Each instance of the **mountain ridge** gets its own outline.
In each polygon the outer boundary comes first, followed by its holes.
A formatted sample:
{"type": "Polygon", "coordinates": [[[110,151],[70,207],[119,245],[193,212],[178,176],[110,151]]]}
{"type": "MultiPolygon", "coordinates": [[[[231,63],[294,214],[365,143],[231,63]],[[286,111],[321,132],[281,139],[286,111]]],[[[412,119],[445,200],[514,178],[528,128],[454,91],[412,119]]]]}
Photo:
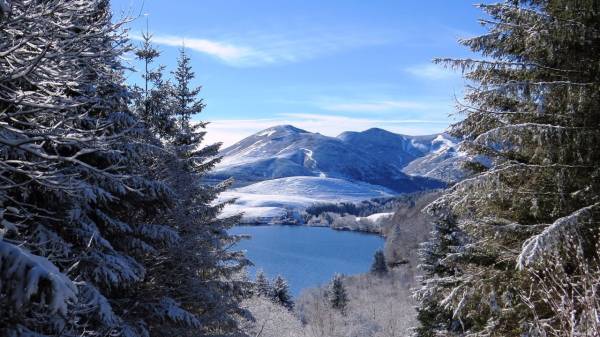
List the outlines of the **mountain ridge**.
{"type": "Polygon", "coordinates": [[[459,141],[445,133],[420,136],[401,135],[379,128],[373,128],[361,132],[349,131],[333,137],[311,132],[289,125],[278,125],[260,131],[221,151],[222,160],[208,178],[220,180],[232,177],[237,181],[233,188],[221,194],[220,201],[235,200],[234,204],[226,206],[224,215],[244,213],[241,223],[295,223],[304,209],[316,203],[347,202],[354,203],[374,198],[391,197],[401,194],[443,188],[456,179],[462,179],[460,165],[456,164],[463,157],[457,150],[459,141]]]}
{"type": "Polygon", "coordinates": [[[291,125],[278,125],[260,131],[221,151],[222,160],[215,168],[211,176],[218,178],[234,177],[238,182],[238,186],[271,179],[298,176],[316,176],[359,181],[386,187],[401,193],[441,187],[444,183],[434,178],[414,176],[402,172],[402,168],[412,161],[427,154],[431,147],[431,142],[438,135],[418,136],[399,135],[382,129],[374,128],[361,132],[344,132],[336,137],[332,137],[300,129],[291,125]],[[387,154],[390,158],[382,158],[387,154]]]}

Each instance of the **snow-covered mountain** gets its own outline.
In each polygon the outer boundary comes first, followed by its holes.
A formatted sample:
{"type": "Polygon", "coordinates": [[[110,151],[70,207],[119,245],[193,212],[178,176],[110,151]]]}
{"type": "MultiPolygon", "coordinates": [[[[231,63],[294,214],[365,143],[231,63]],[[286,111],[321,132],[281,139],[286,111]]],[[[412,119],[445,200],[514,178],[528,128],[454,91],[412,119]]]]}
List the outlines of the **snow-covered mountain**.
{"type": "Polygon", "coordinates": [[[448,135],[444,134],[440,134],[431,141],[431,145],[427,154],[412,161],[403,168],[403,172],[410,175],[417,176],[428,177],[449,183],[453,183],[461,180],[465,178],[468,173],[461,167],[467,159],[466,154],[458,151],[458,146],[459,140],[448,135]]]}
{"type": "Polygon", "coordinates": [[[428,153],[432,150],[432,142],[438,135],[414,136],[409,136],[397,134],[378,128],[374,128],[361,132],[345,132],[336,137],[353,148],[370,154],[378,158],[388,160],[392,162],[396,165],[403,166],[417,158],[421,157],[428,153]]]}
{"type": "Polygon", "coordinates": [[[412,176],[401,171],[405,166],[416,159],[427,155],[436,145],[434,141],[438,135],[413,137],[395,134],[381,129],[372,129],[362,132],[346,132],[337,137],[330,137],[302,130],[289,125],[271,127],[253,135],[222,151],[223,160],[215,169],[212,175],[216,178],[234,177],[240,186],[266,180],[298,176],[306,176],[341,179],[353,182],[362,182],[382,186],[400,193],[441,187],[445,184],[438,180],[426,177],[412,176]]]}
{"type": "Polygon", "coordinates": [[[222,194],[220,200],[236,199],[235,203],[225,207],[224,216],[244,212],[244,223],[285,223],[298,218],[301,211],[314,203],[354,202],[381,197],[390,197],[396,194],[443,187],[447,183],[462,179],[464,175],[460,165],[464,157],[457,149],[458,140],[444,134],[421,136],[409,136],[396,134],[380,129],[371,129],[361,132],[345,132],[334,138],[309,132],[289,125],[270,127],[246,138],[221,152],[223,159],[210,176],[218,180],[233,177],[237,182],[234,188],[222,194]]]}

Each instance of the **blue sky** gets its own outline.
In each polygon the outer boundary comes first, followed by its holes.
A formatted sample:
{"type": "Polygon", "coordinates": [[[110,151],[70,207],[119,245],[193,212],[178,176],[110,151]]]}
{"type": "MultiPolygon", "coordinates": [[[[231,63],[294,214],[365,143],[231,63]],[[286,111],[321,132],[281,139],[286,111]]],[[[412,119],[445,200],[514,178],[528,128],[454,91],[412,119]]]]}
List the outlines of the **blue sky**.
{"type": "MultiPolygon", "coordinates": [[[[126,15],[137,17],[130,25],[132,37],[138,35],[145,26],[146,14],[157,45],[163,53],[160,62],[170,69],[174,67],[179,47],[184,40],[193,62],[197,84],[204,86],[201,95],[207,104],[206,110],[195,118],[211,121],[208,132],[209,142],[221,141],[229,145],[259,130],[278,124],[291,124],[307,130],[333,136],[347,130],[360,131],[373,127],[379,127],[395,132],[414,135],[441,132],[451,123],[455,96],[460,97],[465,83],[459,75],[430,63],[434,57],[458,57],[473,56],[457,43],[457,39],[474,36],[483,31],[477,21],[482,15],[471,1],[455,0],[402,1],[398,0],[329,0],[325,1],[307,0],[264,1],[260,0],[112,0],[115,16],[126,15]]],[[[139,81],[139,75],[130,74],[129,82],[139,81]]]]}

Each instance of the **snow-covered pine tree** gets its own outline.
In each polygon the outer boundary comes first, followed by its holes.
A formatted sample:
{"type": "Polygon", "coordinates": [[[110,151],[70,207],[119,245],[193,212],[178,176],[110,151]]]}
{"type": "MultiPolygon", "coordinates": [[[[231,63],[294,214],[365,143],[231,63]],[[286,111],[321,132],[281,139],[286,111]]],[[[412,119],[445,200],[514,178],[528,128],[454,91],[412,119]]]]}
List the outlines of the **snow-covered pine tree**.
{"type": "Polygon", "coordinates": [[[294,304],[292,298],[289,292],[289,288],[286,280],[282,276],[278,275],[273,282],[271,293],[271,299],[276,303],[283,306],[289,310],[293,310],[294,304]]]}
{"type": "Polygon", "coordinates": [[[268,298],[272,292],[272,286],[269,281],[265,274],[262,270],[259,270],[256,275],[255,286],[255,293],[260,296],[266,297],[268,298]]]}
{"type": "MultiPolygon", "coordinates": [[[[203,146],[204,129],[207,124],[203,122],[193,123],[190,117],[201,112],[204,106],[198,95],[200,88],[192,88],[191,82],[194,78],[190,63],[190,59],[182,48],[175,73],[171,102],[168,108],[174,121],[172,130],[164,135],[163,142],[166,152],[160,160],[167,184],[176,196],[172,209],[164,215],[167,222],[177,228],[181,241],[166,252],[166,258],[152,268],[152,273],[156,278],[155,296],[163,298],[166,307],[177,308],[175,314],[180,317],[178,324],[171,325],[160,323],[153,327],[152,335],[161,336],[168,334],[182,335],[225,334],[236,332],[237,328],[234,316],[241,313],[239,303],[250,289],[250,284],[246,281],[236,279],[236,275],[248,262],[242,253],[230,249],[240,238],[228,234],[226,230],[239,221],[239,216],[217,218],[225,204],[216,202],[217,195],[230,185],[230,180],[213,186],[203,182],[203,175],[219,161],[218,152],[220,144],[203,146]]],[[[149,103],[156,104],[156,111],[164,111],[163,100],[149,103]]]]}
{"type": "Polygon", "coordinates": [[[144,321],[132,320],[127,313],[136,308],[137,302],[130,289],[144,278],[145,268],[136,256],[151,254],[156,246],[175,241],[178,235],[167,227],[141,223],[137,220],[161,208],[168,193],[162,184],[147,177],[141,159],[144,145],[136,141],[143,130],[127,109],[128,94],[122,82],[120,58],[127,46],[121,31],[122,22],[112,23],[108,0],[78,2],[29,0],[25,1],[3,1],[0,23],[0,112],[0,175],[3,181],[0,203],[1,224],[0,229],[0,334],[10,336],[43,336],[47,335],[78,336],[101,336],[120,333],[129,336],[145,336],[144,321]]]}
{"type": "MultiPolygon", "coordinates": [[[[180,125],[181,129],[192,128],[191,116],[202,111],[205,106],[203,100],[198,98],[201,88],[202,87],[192,87],[191,82],[195,77],[195,74],[192,69],[190,57],[187,54],[184,47],[181,47],[179,56],[177,68],[173,73],[175,86],[174,97],[176,101],[175,112],[180,125]]],[[[198,128],[204,128],[206,124],[204,123],[198,123],[198,128]]],[[[188,132],[194,131],[190,129],[188,132]]]]}
{"type": "Polygon", "coordinates": [[[472,153],[488,156],[494,164],[488,169],[479,165],[481,173],[454,186],[441,198],[428,207],[443,222],[456,226],[466,234],[465,245],[444,253],[435,260],[451,271],[445,276],[437,274],[426,279],[424,290],[437,306],[450,311],[452,316],[440,315],[427,325],[436,327],[431,335],[462,336],[577,336],[590,335],[589,327],[596,325],[586,313],[584,303],[576,303],[589,291],[581,281],[587,273],[598,273],[597,255],[598,229],[600,225],[600,153],[598,146],[600,134],[600,4],[597,0],[507,0],[496,4],[480,5],[490,16],[482,22],[489,28],[486,34],[462,42],[474,51],[482,53],[485,59],[439,60],[465,72],[467,78],[477,85],[468,88],[462,111],[467,116],[451,130],[466,140],[464,148],[472,153]],[[561,293],[540,291],[539,276],[556,269],[561,269],[561,293]],[[565,331],[561,309],[548,303],[561,303],[561,298],[573,298],[576,309],[571,311],[572,329],[565,331]],[[575,257],[584,258],[590,268],[578,268],[575,257]],[[460,322],[458,327],[451,323],[452,319],[460,322]]]}
{"type": "Polygon", "coordinates": [[[345,314],[348,303],[348,298],[347,293],[345,287],[343,283],[343,276],[339,274],[336,274],[330,283],[328,292],[328,296],[329,302],[332,308],[338,310],[343,314],[345,314]]]}
{"type": "Polygon", "coordinates": [[[438,331],[445,331],[458,332],[461,327],[460,322],[452,317],[452,312],[441,303],[447,286],[444,280],[451,279],[457,271],[443,259],[447,256],[456,253],[466,244],[465,239],[460,230],[453,221],[439,221],[435,223],[429,240],[423,243],[419,249],[420,269],[422,273],[422,286],[416,289],[415,294],[419,304],[417,311],[417,318],[420,324],[415,330],[415,337],[435,337],[438,331]]]}
{"type": "Polygon", "coordinates": [[[142,76],[144,82],[142,87],[135,85],[132,90],[135,95],[133,109],[140,118],[152,132],[156,136],[163,138],[167,138],[175,132],[174,124],[175,120],[173,113],[174,99],[174,89],[170,81],[164,78],[165,67],[162,64],[155,68],[152,68],[155,61],[161,54],[152,44],[152,36],[147,28],[146,32],[142,32],[142,46],[136,50],[135,55],[144,64],[144,68],[142,76]]]}
{"type": "Polygon", "coordinates": [[[386,263],[384,254],[382,250],[377,250],[374,255],[374,259],[370,269],[370,272],[376,275],[381,276],[382,276],[388,273],[388,268],[386,263]]]}

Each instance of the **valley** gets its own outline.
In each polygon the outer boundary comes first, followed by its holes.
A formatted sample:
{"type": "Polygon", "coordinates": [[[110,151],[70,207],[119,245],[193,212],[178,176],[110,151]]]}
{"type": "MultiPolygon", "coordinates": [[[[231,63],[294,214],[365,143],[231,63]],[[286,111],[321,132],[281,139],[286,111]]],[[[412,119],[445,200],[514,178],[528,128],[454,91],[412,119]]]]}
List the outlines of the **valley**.
{"type": "Polygon", "coordinates": [[[221,194],[219,201],[235,200],[226,206],[221,216],[243,215],[239,225],[229,230],[231,235],[249,235],[248,239],[240,241],[236,246],[255,264],[247,269],[248,276],[257,286],[256,294],[242,303],[256,319],[245,323],[245,330],[254,335],[277,336],[358,336],[362,335],[401,336],[408,334],[415,323],[415,301],[410,294],[417,283],[418,250],[432,229],[433,220],[423,213],[423,208],[438,197],[444,188],[464,178],[467,174],[461,164],[468,158],[457,149],[460,141],[445,134],[422,136],[399,135],[380,129],[372,129],[361,132],[345,132],[336,137],[329,137],[285,125],[272,127],[257,133],[224,150],[222,161],[212,173],[212,178],[221,180],[231,175],[236,181],[233,188],[221,194]],[[347,303],[342,310],[331,307],[332,284],[337,277],[343,285],[347,303]],[[374,258],[378,253],[382,256],[385,272],[376,274],[374,258]]]}
{"type": "Polygon", "coordinates": [[[600,32],[600,0],[504,0],[474,4],[458,1],[290,1],[0,0],[0,337],[477,337],[600,337],[600,32]]]}

